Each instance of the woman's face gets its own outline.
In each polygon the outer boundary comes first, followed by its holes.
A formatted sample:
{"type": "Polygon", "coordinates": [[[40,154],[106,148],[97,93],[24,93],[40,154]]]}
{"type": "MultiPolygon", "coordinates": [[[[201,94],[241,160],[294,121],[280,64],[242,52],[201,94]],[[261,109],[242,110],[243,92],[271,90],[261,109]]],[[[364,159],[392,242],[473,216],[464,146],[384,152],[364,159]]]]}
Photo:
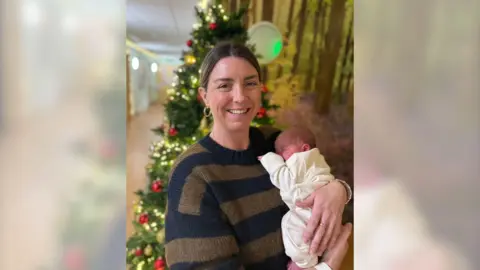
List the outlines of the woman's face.
{"type": "Polygon", "coordinates": [[[235,131],[249,129],[250,124],[260,108],[261,98],[261,86],[258,73],[254,67],[247,61],[241,58],[235,57],[227,57],[220,60],[213,69],[210,75],[207,89],[200,88],[199,91],[204,100],[206,106],[210,107],[215,125],[220,126],[228,131],[235,131]]]}

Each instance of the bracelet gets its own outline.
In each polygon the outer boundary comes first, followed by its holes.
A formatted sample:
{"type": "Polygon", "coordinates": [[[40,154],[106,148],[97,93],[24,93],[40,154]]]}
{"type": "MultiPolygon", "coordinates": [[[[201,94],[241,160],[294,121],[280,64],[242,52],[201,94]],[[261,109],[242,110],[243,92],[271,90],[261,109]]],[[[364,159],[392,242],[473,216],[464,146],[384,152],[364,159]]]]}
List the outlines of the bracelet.
{"type": "Polygon", "coordinates": [[[337,181],[343,185],[347,192],[347,200],[345,204],[347,204],[351,201],[353,194],[351,187],[343,180],[337,179],[334,180],[337,181]]]}

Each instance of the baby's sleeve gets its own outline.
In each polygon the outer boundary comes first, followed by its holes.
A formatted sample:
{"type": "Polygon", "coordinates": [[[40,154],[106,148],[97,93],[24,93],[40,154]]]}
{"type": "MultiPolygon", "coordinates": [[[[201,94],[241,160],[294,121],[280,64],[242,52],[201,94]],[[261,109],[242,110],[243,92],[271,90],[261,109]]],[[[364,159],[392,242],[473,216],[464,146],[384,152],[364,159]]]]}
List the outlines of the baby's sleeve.
{"type": "Polygon", "coordinates": [[[318,149],[313,149],[315,150],[310,151],[308,155],[305,159],[306,165],[309,168],[314,168],[316,177],[317,177],[317,184],[324,185],[329,183],[334,180],[335,180],[335,178],[331,173],[331,169],[327,162],[326,162],[325,158],[320,152],[318,149]]]}
{"type": "Polygon", "coordinates": [[[279,155],[273,152],[269,152],[262,157],[260,161],[263,166],[267,171],[270,175],[270,179],[275,186],[281,190],[288,190],[295,185],[297,176],[294,170],[291,170],[286,164],[283,158],[279,155]]]}

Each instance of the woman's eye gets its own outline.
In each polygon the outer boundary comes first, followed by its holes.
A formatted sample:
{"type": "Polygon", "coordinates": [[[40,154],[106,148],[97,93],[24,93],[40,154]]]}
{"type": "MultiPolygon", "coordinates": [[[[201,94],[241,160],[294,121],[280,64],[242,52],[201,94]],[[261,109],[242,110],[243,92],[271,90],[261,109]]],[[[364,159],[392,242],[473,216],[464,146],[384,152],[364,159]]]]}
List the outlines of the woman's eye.
{"type": "Polygon", "coordinates": [[[257,82],[249,82],[248,81],[247,86],[257,86],[257,82]]]}
{"type": "Polygon", "coordinates": [[[217,89],[220,91],[230,91],[231,87],[231,85],[227,83],[223,84],[221,84],[217,86],[217,89]]]}

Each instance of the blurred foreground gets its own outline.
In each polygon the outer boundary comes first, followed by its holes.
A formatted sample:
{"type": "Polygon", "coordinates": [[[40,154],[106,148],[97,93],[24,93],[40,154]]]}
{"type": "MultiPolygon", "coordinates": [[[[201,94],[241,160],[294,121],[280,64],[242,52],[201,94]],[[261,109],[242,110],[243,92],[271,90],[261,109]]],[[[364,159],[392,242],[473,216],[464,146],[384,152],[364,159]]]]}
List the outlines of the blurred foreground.
{"type": "Polygon", "coordinates": [[[0,269],[124,269],[125,218],[125,114],[125,32],[123,15],[125,3],[116,1],[15,1],[2,1],[1,41],[1,107],[0,168],[1,242],[0,269]]]}
{"type": "MultiPolygon", "coordinates": [[[[0,196],[1,225],[0,240],[0,269],[125,269],[125,144],[126,127],[125,88],[125,38],[124,1],[23,1],[3,0],[1,32],[0,196]]],[[[356,3],[355,10],[355,215],[355,269],[365,270],[380,269],[473,269],[478,262],[480,216],[476,206],[480,204],[478,181],[480,158],[479,66],[480,30],[479,1],[460,0],[394,1],[370,0],[356,3]]]]}
{"type": "Polygon", "coordinates": [[[479,1],[386,1],[372,0],[360,2],[355,6],[355,128],[354,132],[355,150],[355,269],[365,270],[380,269],[475,269],[479,264],[478,251],[480,247],[479,233],[480,217],[477,206],[480,202],[479,189],[480,139],[480,92],[479,75],[480,24],[478,14],[480,7],[479,1]]]}

